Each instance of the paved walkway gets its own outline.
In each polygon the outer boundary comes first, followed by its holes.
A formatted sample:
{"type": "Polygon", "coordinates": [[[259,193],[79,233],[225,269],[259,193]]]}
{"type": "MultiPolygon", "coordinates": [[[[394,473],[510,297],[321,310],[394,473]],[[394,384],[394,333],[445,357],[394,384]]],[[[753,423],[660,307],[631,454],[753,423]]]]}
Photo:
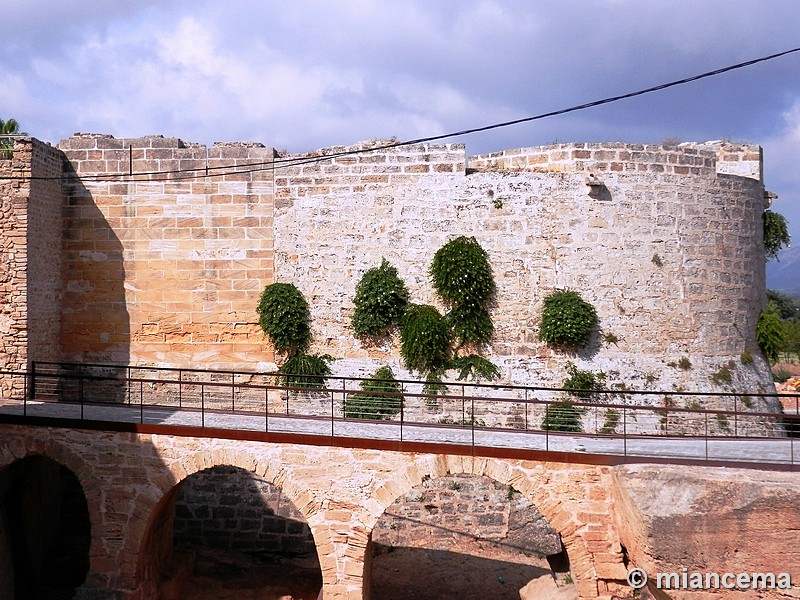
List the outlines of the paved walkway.
{"type": "Polygon", "coordinates": [[[115,423],[142,423],[152,425],[223,429],[227,430],[325,436],[345,442],[349,439],[413,442],[442,445],[442,452],[447,452],[447,444],[493,449],[511,449],[579,453],[594,455],[645,458],[783,465],[795,465],[800,471],[800,439],[786,438],[727,437],[723,438],[573,434],[462,426],[345,419],[322,416],[240,413],[118,404],[77,404],[58,402],[29,401],[24,407],[21,402],[0,404],[0,414],[115,423]]]}

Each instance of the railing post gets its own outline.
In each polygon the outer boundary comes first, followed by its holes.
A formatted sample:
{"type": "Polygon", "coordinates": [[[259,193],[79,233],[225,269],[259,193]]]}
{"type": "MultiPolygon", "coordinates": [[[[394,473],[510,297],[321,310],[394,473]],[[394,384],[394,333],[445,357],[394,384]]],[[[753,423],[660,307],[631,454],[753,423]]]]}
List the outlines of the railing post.
{"type": "Polygon", "coordinates": [[[269,388],[268,384],[265,388],[265,433],[269,433],[269,428],[268,424],[269,418],[269,388]]]}
{"type": "MultiPolygon", "coordinates": [[[[29,387],[30,397],[33,401],[36,397],[36,361],[32,361],[31,368],[31,382],[29,387]]],[[[28,395],[26,393],[26,398],[28,395]]]]}
{"type": "Polygon", "coordinates": [[[84,418],[84,390],[83,373],[82,366],[80,363],[78,366],[79,390],[79,399],[81,410],[80,412],[82,421],[84,418]]]}
{"type": "Polygon", "coordinates": [[[232,409],[232,413],[235,413],[235,372],[231,372],[231,397],[232,409]]]}
{"type": "Polygon", "coordinates": [[[527,432],[529,427],[528,422],[528,388],[524,388],[524,394],[525,420],[524,418],[525,426],[525,431],[527,432]]]}
{"type": "Polygon", "coordinates": [[[182,369],[179,369],[178,373],[179,377],[178,379],[179,391],[179,408],[182,408],[182,369]]]}
{"type": "Polygon", "coordinates": [[[623,397],[623,456],[627,458],[627,399],[623,397]]]}
{"type": "Polygon", "coordinates": [[[204,411],[204,384],[201,380],[201,428],[205,428],[204,411]]]}
{"type": "MultiPolygon", "coordinates": [[[[335,430],[334,432],[335,427],[334,422],[335,424],[334,415],[334,392],[332,389],[330,393],[331,397],[331,438],[335,437],[335,430]]],[[[344,382],[344,388],[346,394],[346,382],[344,382]]]]}
{"type": "Polygon", "coordinates": [[[543,422],[545,430],[546,445],[545,450],[549,452],[549,438],[550,422],[548,418],[548,412],[550,409],[551,404],[549,404],[550,400],[545,400],[545,417],[543,422]]]}
{"type": "Polygon", "coordinates": [[[475,449],[475,426],[476,422],[475,415],[475,398],[474,393],[471,396],[471,425],[472,447],[473,456],[474,455],[475,449]]]}
{"type": "Polygon", "coordinates": [[[705,434],[704,438],[705,444],[705,456],[706,462],[708,459],[708,412],[706,409],[705,416],[705,434]]]}
{"type": "Polygon", "coordinates": [[[144,424],[144,413],[143,406],[144,408],[143,395],[143,381],[140,380],[140,423],[144,424]]]}
{"type": "Polygon", "coordinates": [[[405,395],[405,383],[401,383],[401,390],[402,394],[400,409],[400,441],[403,442],[403,433],[404,417],[405,395]]]}

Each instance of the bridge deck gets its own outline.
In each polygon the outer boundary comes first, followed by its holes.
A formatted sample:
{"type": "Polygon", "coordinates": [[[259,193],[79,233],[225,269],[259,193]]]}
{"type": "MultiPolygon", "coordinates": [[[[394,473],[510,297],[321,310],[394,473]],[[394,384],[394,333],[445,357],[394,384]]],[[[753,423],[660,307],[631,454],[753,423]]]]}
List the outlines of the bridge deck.
{"type": "Polygon", "coordinates": [[[800,468],[800,448],[791,437],[776,438],[644,435],[604,435],[489,428],[465,425],[450,425],[349,419],[325,416],[288,415],[126,404],[50,402],[46,401],[6,402],[0,405],[0,422],[36,425],[134,431],[149,433],[273,441],[286,441],[322,445],[386,448],[402,450],[494,456],[547,458],[575,462],[610,464],[634,462],[700,463],[790,469],[800,468]]]}

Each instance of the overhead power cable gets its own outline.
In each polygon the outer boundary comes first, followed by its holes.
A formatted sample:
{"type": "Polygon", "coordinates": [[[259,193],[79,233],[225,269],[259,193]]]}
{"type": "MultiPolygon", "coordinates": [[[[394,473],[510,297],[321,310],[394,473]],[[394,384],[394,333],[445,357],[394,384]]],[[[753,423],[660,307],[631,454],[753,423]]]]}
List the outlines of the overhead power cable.
{"type": "MultiPolygon", "coordinates": [[[[716,69],[692,76],[635,91],[535,115],[458,131],[362,148],[352,149],[317,155],[278,158],[268,163],[263,161],[233,165],[176,170],[150,171],[130,173],[102,174],[81,176],[82,180],[107,182],[170,181],[249,173],[321,162],[335,158],[373,152],[468,135],[521,124],[596,107],[690,83],[707,78],[772,60],[794,53],[800,52],[800,46],[787,50],[716,69]]],[[[61,177],[23,177],[5,176],[1,180],[21,179],[25,180],[36,179],[54,180],[61,177]]]]}

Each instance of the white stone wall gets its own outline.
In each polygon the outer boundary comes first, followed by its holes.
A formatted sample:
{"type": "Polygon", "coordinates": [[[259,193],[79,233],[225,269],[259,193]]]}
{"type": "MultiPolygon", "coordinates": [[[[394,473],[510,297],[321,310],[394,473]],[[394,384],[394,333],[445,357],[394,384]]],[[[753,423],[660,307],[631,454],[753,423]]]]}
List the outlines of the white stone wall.
{"type": "MultiPolygon", "coordinates": [[[[353,336],[349,326],[355,287],[363,273],[386,257],[410,288],[413,302],[438,304],[426,273],[436,249],[458,235],[474,235],[487,251],[497,283],[496,306],[492,312],[497,332],[486,354],[503,369],[503,382],[517,384],[560,384],[567,361],[609,374],[609,383],[624,383],[633,389],[746,390],[772,389],[770,375],[754,341],[755,321],[764,301],[764,266],[761,218],[764,194],[759,169],[749,169],[757,178],[716,173],[717,148],[688,145],[677,147],[584,144],[525,149],[472,158],[466,170],[463,145],[418,145],[371,152],[276,170],[275,248],[277,281],[295,282],[311,303],[316,350],[338,356],[337,373],[368,373],[384,362],[399,368],[398,343],[384,348],[365,348],[353,336]],[[600,328],[589,348],[573,356],[552,350],[538,340],[539,313],[544,295],[558,288],[576,289],[597,308],[600,328]],[[726,364],[732,371],[732,384],[720,387],[710,377],[726,364]],[[604,185],[594,194],[585,181],[592,172],[604,185]],[[752,364],[743,364],[739,356],[747,348],[756,358],[752,364]],[[669,367],[683,357],[690,359],[692,369],[669,367]],[[619,338],[614,344],[604,342],[606,332],[619,338]]],[[[761,155],[757,146],[727,155],[727,164],[761,155]]]]}

